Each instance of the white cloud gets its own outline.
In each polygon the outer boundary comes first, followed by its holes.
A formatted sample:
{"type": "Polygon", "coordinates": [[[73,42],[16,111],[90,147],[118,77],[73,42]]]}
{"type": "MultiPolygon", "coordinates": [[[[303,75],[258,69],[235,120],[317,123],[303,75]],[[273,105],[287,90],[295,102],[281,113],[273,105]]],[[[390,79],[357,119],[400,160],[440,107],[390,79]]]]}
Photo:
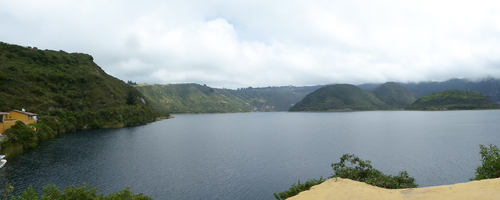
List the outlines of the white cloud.
{"type": "Polygon", "coordinates": [[[336,83],[353,83],[395,81],[413,81],[444,80],[456,77],[476,78],[490,76],[500,76],[500,58],[497,53],[500,49],[500,3],[485,0],[473,1],[400,1],[390,0],[328,1],[324,0],[304,1],[195,1],[162,1],[152,0],[140,1],[92,0],[79,2],[63,0],[18,0],[0,2],[0,25],[5,31],[0,32],[0,39],[4,42],[50,49],[92,54],[96,61],[106,72],[123,80],[151,83],[179,83],[194,82],[216,87],[232,88],[254,86],[305,85],[336,83]]]}

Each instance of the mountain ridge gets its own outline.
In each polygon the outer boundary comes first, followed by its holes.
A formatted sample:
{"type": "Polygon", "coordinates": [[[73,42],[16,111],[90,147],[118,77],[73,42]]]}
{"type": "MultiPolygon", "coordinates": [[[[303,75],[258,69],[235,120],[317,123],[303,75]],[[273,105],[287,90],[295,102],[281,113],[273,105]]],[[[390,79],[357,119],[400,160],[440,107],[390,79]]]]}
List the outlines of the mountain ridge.
{"type": "Polygon", "coordinates": [[[156,84],[152,85],[144,84],[134,85],[135,88],[145,95],[146,99],[159,110],[171,113],[220,113],[243,112],[259,112],[286,111],[295,103],[301,100],[307,94],[321,86],[299,87],[290,86],[257,88],[249,87],[235,90],[222,88],[212,88],[207,86],[194,83],[187,83],[185,84],[156,84]]]}
{"type": "Polygon", "coordinates": [[[500,106],[491,100],[487,95],[477,92],[471,92],[463,90],[445,90],[439,92],[433,93],[419,98],[406,109],[411,110],[463,110],[486,109],[496,109],[500,108],[500,106]]]}

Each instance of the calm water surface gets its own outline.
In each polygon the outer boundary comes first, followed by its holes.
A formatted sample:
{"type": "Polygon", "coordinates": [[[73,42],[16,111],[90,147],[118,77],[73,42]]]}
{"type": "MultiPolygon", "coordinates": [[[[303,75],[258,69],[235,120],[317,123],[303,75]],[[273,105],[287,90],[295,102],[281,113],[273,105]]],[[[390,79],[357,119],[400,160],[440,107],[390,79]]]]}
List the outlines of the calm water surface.
{"type": "Polygon", "coordinates": [[[1,171],[0,186],[10,183],[14,185],[17,193],[31,185],[38,189],[47,184],[54,184],[60,187],[85,183],[99,188],[102,193],[116,192],[130,185],[133,190],[157,199],[274,199],[272,193],[285,190],[298,180],[331,176],[333,172],[330,165],[338,161],[344,153],[353,153],[366,160],[371,160],[374,167],[388,174],[395,174],[405,169],[422,187],[463,182],[474,176],[474,170],[480,164],[479,144],[500,144],[500,110],[486,111],[450,111],[444,112],[388,111],[327,113],[262,113],[175,115],[173,119],[153,123],[143,126],[118,129],[90,130],[66,134],[31,151],[18,158],[11,159],[1,171]]]}

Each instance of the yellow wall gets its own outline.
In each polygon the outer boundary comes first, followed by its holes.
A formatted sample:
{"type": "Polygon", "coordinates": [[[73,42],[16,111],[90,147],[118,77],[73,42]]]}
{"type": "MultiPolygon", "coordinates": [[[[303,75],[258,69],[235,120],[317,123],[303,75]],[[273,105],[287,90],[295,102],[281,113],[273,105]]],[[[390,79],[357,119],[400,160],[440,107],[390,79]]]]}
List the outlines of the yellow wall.
{"type": "Polygon", "coordinates": [[[9,129],[11,126],[15,125],[15,122],[19,120],[7,120],[0,124],[0,133],[5,133],[5,130],[9,129]]]}
{"type": "Polygon", "coordinates": [[[6,130],[15,124],[16,121],[21,121],[25,123],[26,124],[30,124],[35,123],[35,120],[33,118],[29,119],[30,118],[28,115],[20,113],[14,111],[10,111],[9,114],[4,117],[4,120],[2,124],[0,121],[0,133],[5,133],[5,129],[6,130]]]}
{"type": "Polygon", "coordinates": [[[6,119],[8,119],[6,120],[14,119],[22,121],[27,121],[28,119],[28,115],[20,113],[14,111],[10,111],[9,114],[6,119]]]}

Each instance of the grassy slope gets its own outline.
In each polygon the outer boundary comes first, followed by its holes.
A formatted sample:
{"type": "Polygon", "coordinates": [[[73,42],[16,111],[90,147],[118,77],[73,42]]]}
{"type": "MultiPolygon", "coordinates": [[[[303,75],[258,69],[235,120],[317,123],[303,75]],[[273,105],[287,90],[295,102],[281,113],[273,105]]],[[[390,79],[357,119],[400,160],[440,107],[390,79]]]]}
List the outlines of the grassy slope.
{"type": "Polygon", "coordinates": [[[151,102],[153,106],[160,110],[173,113],[213,113],[236,112],[247,112],[251,111],[251,106],[246,102],[240,99],[230,95],[222,89],[215,89],[196,84],[175,84],[171,85],[139,85],[135,87],[145,95],[147,99],[151,102]]]}
{"type": "Polygon", "coordinates": [[[252,88],[248,88],[236,90],[212,88],[197,84],[170,84],[168,85],[138,85],[134,87],[142,92],[153,106],[162,111],[173,113],[217,113],[240,112],[263,111],[286,111],[295,103],[299,101],[308,93],[318,87],[294,87],[290,86],[284,87],[252,88]]]}

